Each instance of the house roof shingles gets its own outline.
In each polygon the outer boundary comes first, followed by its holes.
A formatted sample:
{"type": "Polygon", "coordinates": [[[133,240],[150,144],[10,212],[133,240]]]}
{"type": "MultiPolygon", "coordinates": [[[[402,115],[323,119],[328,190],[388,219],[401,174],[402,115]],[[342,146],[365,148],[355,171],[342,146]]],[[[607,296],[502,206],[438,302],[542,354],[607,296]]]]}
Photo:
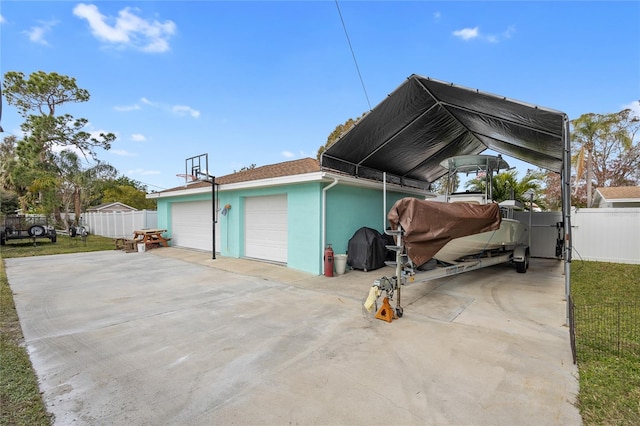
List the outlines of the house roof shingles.
{"type": "Polygon", "coordinates": [[[130,210],[137,210],[136,208],[132,207],[120,202],[105,202],[107,203],[102,203],[96,206],[93,206],[87,209],[87,211],[99,211],[107,208],[114,207],[123,207],[130,210]]]}
{"type": "Polygon", "coordinates": [[[604,187],[596,189],[600,192],[603,199],[608,200],[606,201],[625,199],[636,199],[640,200],[640,186],[625,186],[623,187],[604,187]]]}
{"type": "MultiPolygon", "coordinates": [[[[319,163],[316,159],[310,158],[302,158],[304,159],[295,160],[274,164],[249,169],[215,178],[216,183],[222,185],[288,176],[317,172],[321,171],[319,163]]],[[[210,182],[201,182],[188,183],[188,189],[193,189],[211,186],[210,182]]],[[[181,186],[161,191],[162,193],[180,190],[184,190],[185,186],[181,186]]]]}

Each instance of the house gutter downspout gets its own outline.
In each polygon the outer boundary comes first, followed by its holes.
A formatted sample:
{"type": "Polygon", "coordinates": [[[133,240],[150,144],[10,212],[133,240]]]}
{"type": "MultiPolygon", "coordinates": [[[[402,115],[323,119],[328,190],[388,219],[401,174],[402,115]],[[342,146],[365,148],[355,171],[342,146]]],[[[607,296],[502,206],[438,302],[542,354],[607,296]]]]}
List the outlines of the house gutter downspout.
{"type": "Polygon", "coordinates": [[[322,235],[322,239],[320,251],[321,254],[320,259],[320,271],[322,271],[322,267],[324,260],[324,250],[326,246],[326,195],[327,191],[333,187],[338,184],[339,180],[338,178],[333,178],[333,182],[323,189],[322,198],[322,229],[321,231],[322,235]]]}

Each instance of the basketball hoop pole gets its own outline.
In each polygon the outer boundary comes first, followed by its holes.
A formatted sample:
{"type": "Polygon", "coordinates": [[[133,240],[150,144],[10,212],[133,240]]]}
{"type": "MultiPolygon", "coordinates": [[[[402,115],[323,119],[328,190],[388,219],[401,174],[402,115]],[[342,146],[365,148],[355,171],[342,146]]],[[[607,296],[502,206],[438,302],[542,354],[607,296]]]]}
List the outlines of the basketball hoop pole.
{"type": "Polygon", "coordinates": [[[215,230],[216,224],[216,206],[215,199],[216,201],[215,192],[216,186],[215,181],[215,177],[211,175],[212,197],[212,259],[215,260],[216,258],[216,249],[215,240],[216,234],[215,230]]]}
{"type": "Polygon", "coordinates": [[[209,175],[208,158],[208,154],[203,154],[185,159],[185,174],[189,174],[189,165],[191,168],[190,175],[194,176],[199,180],[211,183],[212,195],[212,259],[216,260],[216,249],[215,238],[216,234],[215,230],[216,220],[216,189],[215,176],[209,175]],[[202,174],[206,177],[203,179],[199,178],[202,174]]]}

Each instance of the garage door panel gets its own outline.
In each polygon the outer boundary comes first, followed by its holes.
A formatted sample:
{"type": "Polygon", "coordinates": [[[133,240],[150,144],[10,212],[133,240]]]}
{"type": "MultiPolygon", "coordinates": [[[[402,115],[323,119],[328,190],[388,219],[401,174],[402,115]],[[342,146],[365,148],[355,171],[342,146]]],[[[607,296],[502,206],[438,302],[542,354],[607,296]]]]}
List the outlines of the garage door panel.
{"type": "Polygon", "coordinates": [[[275,196],[255,197],[245,198],[245,256],[254,258],[286,263],[287,259],[288,222],[287,213],[287,198],[285,194],[275,196]]]}
{"type": "MultiPolygon", "coordinates": [[[[210,201],[195,201],[193,202],[187,202],[173,203],[171,207],[172,211],[172,222],[171,226],[172,234],[172,245],[180,247],[190,248],[208,251],[212,250],[212,207],[210,201]]],[[[219,224],[216,224],[216,251],[219,251],[219,224]]]]}

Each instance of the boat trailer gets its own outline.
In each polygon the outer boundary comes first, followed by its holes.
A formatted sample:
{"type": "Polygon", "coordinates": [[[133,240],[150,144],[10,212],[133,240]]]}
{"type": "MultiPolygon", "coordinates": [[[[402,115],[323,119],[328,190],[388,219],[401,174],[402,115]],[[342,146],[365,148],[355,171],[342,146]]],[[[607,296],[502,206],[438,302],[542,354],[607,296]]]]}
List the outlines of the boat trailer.
{"type": "Polygon", "coordinates": [[[386,249],[396,252],[396,262],[386,262],[390,266],[396,265],[395,276],[391,277],[383,277],[375,280],[363,305],[364,309],[370,313],[376,310],[376,318],[390,322],[394,319],[403,317],[403,309],[401,303],[401,288],[408,283],[421,283],[474,270],[508,262],[515,262],[518,272],[523,273],[528,269],[529,261],[529,248],[525,245],[518,245],[512,250],[498,252],[486,251],[483,257],[473,257],[452,265],[438,266],[434,269],[427,271],[418,271],[406,254],[402,238],[403,234],[402,226],[395,230],[386,230],[385,234],[395,236],[397,245],[387,245],[386,249]],[[384,291],[385,295],[382,306],[378,309],[378,300],[384,291]],[[393,300],[397,293],[395,311],[388,302],[393,300]]]}

